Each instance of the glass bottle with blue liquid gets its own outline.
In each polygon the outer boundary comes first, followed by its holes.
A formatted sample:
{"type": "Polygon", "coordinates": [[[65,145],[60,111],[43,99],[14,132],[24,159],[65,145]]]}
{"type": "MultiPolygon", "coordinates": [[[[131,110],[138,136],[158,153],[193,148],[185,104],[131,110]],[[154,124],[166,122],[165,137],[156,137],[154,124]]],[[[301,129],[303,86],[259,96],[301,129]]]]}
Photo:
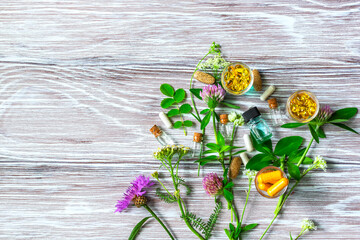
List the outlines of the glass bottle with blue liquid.
{"type": "Polygon", "coordinates": [[[272,133],[268,125],[262,117],[257,107],[253,107],[243,113],[243,117],[245,122],[248,126],[250,130],[250,131],[258,144],[260,144],[272,138],[272,133]]]}

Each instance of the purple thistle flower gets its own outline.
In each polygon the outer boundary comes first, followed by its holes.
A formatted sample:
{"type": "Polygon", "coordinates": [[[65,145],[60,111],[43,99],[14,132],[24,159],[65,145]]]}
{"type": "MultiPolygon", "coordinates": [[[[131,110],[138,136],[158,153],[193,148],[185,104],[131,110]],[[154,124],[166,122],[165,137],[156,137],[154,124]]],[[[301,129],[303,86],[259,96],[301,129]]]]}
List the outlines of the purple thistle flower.
{"type": "Polygon", "coordinates": [[[146,191],[142,189],[147,188],[148,188],[155,184],[154,182],[150,181],[150,178],[142,175],[140,175],[132,182],[130,187],[128,188],[124,194],[123,199],[118,201],[115,212],[121,212],[128,207],[133,198],[137,196],[143,196],[146,192],[146,191]]]}
{"type": "Polygon", "coordinates": [[[222,193],[223,185],[222,178],[219,178],[216,173],[208,173],[204,178],[202,182],[204,188],[207,194],[211,196],[214,196],[218,195],[222,193]]]}
{"type": "Polygon", "coordinates": [[[333,112],[333,111],[330,107],[329,105],[325,105],[321,107],[318,114],[316,118],[316,121],[323,123],[327,122],[330,117],[332,116],[333,112]]]}
{"type": "Polygon", "coordinates": [[[220,85],[213,84],[215,85],[210,85],[204,86],[202,92],[201,90],[200,95],[205,103],[207,103],[209,108],[212,109],[213,109],[224,99],[226,92],[220,85]]]}

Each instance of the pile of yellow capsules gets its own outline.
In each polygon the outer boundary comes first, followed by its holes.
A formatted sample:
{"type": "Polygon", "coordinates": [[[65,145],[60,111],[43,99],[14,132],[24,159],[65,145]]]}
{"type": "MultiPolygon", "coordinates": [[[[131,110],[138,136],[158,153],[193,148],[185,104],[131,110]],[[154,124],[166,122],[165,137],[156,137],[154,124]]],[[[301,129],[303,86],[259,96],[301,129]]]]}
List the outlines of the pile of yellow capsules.
{"type": "Polygon", "coordinates": [[[290,104],[290,108],[292,115],[296,118],[305,120],[309,118],[314,115],[317,107],[317,105],[314,99],[309,96],[308,94],[303,92],[304,93],[299,93],[294,97],[291,100],[290,104]]]}
{"type": "Polygon", "coordinates": [[[283,177],[283,175],[281,171],[277,170],[275,171],[265,172],[260,174],[257,178],[258,188],[261,190],[266,191],[269,196],[272,197],[277,197],[276,195],[282,191],[289,184],[289,180],[285,177],[283,177]]]}
{"type": "Polygon", "coordinates": [[[235,64],[237,65],[231,65],[227,67],[227,72],[225,73],[224,80],[226,84],[226,87],[231,90],[237,92],[241,91],[245,89],[249,86],[251,78],[249,69],[240,64],[235,64]]]}

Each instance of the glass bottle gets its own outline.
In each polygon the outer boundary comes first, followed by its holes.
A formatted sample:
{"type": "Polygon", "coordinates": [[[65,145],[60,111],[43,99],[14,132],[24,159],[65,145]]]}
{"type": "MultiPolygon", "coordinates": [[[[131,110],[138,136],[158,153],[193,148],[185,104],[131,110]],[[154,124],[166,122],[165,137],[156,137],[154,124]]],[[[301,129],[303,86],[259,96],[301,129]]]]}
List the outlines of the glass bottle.
{"type": "Polygon", "coordinates": [[[245,122],[248,126],[251,132],[258,144],[260,144],[270,139],[272,136],[271,130],[265,121],[261,116],[261,114],[257,108],[258,107],[253,107],[243,113],[243,117],[245,122]]]}
{"type": "Polygon", "coordinates": [[[278,105],[276,98],[271,98],[273,99],[269,99],[268,102],[269,105],[272,122],[274,126],[280,126],[284,124],[285,124],[284,117],[283,113],[282,113],[281,109],[278,105]]]}
{"type": "Polygon", "coordinates": [[[200,153],[202,149],[203,144],[202,139],[203,134],[195,132],[193,138],[193,142],[192,157],[199,157],[200,155],[200,153]]]}
{"type": "Polygon", "coordinates": [[[173,140],[172,140],[170,136],[163,131],[156,125],[154,125],[150,130],[151,134],[152,132],[153,134],[160,144],[164,146],[169,145],[173,145],[175,144],[173,140]]]}
{"type": "Polygon", "coordinates": [[[220,117],[219,130],[224,138],[226,144],[229,144],[231,139],[232,131],[230,124],[228,124],[228,114],[221,114],[220,117]]]}

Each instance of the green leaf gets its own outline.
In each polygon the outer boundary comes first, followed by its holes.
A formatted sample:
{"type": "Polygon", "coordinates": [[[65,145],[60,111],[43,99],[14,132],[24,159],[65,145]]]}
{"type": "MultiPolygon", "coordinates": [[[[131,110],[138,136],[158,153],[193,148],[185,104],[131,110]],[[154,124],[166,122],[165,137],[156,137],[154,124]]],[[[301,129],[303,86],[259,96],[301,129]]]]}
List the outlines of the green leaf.
{"type": "Polygon", "coordinates": [[[229,228],[231,232],[234,232],[235,230],[235,228],[233,224],[229,223],[229,228]]]}
{"type": "Polygon", "coordinates": [[[162,84],[160,87],[160,91],[165,95],[169,97],[173,97],[175,92],[173,87],[169,84],[162,84]]]}
{"type": "Polygon", "coordinates": [[[223,190],[225,199],[229,201],[229,202],[233,201],[234,197],[232,193],[226,189],[223,190]]]}
{"type": "Polygon", "coordinates": [[[180,113],[185,113],[183,114],[190,113],[192,109],[193,108],[189,105],[191,104],[186,104],[188,103],[181,105],[179,109],[180,113]]]}
{"type": "Polygon", "coordinates": [[[201,111],[200,114],[206,114],[211,110],[209,109],[205,109],[201,111]]]}
{"type": "Polygon", "coordinates": [[[287,137],[280,139],[278,143],[276,144],[274,154],[278,156],[282,156],[285,155],[289,156],[292,152],[298,149],[301,145],[303,141],[303,138],[299,136],[289,136],[291,137],[287,137]]]}
{"type": "Polygon", "coordinates": [[[177,129],[181,127],[182,127],[183,123],[180,121],[178,121],[173,124],[173,128],[177,129]]]}
{"type": "Polygon", "coordinates": [[[319,138],[316,132],[311,124],[308,124],[309,129],[312,136],[317,143],[319,143],[319,138]]]}
{"type": "Polygon", "coordinates": [[[293,240],[293,238],[290,231],[290,240],[293,240]]]}
{"type": "Polygon", "coordinates": [[[305,123],[288,123],[284,124],[280,127],[285,128],[296,128],[307,124],[305,123]]]}
{"type": "Polygon", "coordinates": [[[173,97],[175,101],[175,102],[179,103],[184,100],[186,94],[184,89],[180,88],[181,89],[177,89],[175,92],[175,93],[173,97]]]}
{"type": "MultiPolygon", "coordinates": [[[[302,156],[300,156],[290,159],[289,157],[288,162],[289,163],[297,164],[299,161],[301,157],[302,156]]],[[[305,157],[302,163],[303,164],[312,164],[313,162],[313,160],[311,158],[307,157],[305,157]]]]}
{"type": "Polygon", "coordinates": [[[211,118],[211,113],[213,112],[209,111],[203,119],[201,123],[201,130],[205,129],[208,124],[209,123],[211,118]]]}
{"type": "Polygon", "coordinates": [[[167,114],[168,117],[173,117],[174,116],[179,115],[179,110],[177,109],[171,109],[167,114]]]}
{"type": "Polygon", "coordinates": [[[240,109],[240,107],[226,102],[224,101],[223,101],[220,103],[230,108],[236,109],[240,109]]]}
{"type": "Polygon", "coordinates": [[[208,163],[210,162],[214,162],[217,161],[217,156],[215,155],[209,155],[211,156],[207,156],[203,158],[197,160],[194,162],[200,163],[201,166],[203,166],[208,163]]]}
{"type": "Polygon", "coordinates": [[[229,239],[232,239],[232,236],[228,229],[224,229],[224,230],[226,234],[229,239]]]}
{"type": "Polygon", "coordinates": [[[291,177],[292,177],[296,180],[300,180],[301,176],[300,171],[298,166],[291,163],[286,164],[288,165],[288,171],[291,177]]]}
{"type": "Polygon", "coordinates": [[[260,170],[263,168],[268,166],[271,165],[272,159],[273,161],[273,156],[267,154],[261,153],[262,154],[258,154],[252,157],[246,165],[246,169],[255,170],[259,171],[260,170]]]}
{"type": "Polygon", "coordinates": [[[205,154],[214,153],[218,153],[218,151],[216,150],[207,150],[203,152],[204,156],[205,154]]]}
{"type": "Polygon", "coordinates": [[[194,89],[190,89],[190,92],[196,97],[201,100],[202,100],[202,96],[201,98],[200,93],[202,90],[201,88],[192,88],[194,89]]]}
{"type": "Polygon", "coordinates": [[[174,102],[175,104],[175,101],[171,98],[166,98],[164,99],[163,99],[160,105],[161,105],[161,107],[165,109],[170,107],[174,102]]]}
{"type": "Polygon", "coordinates": [[[259,224],[256,223],[252,223],[254,224],[249,224],[243,227],[242,228],[242,232],[244,232],[250,230],[254,228],[259,224]]]}
{"type": "Polygon", "coordinates": [[[186,127],[190,127],[193,126],[193,122],[189,120],[185,120],[187,121],[184,121],[183,125],[186,127]]]}
{"type": "Polygon", "coordinates": [[[272,143],[271,139],[267,141],[262,144],[258,144],[256,140],[255,139],[255,138],[251,132],[250,134],[251,140],[254,147],[257,151],[262,152],[267,154],[271,154],[272,152],[272,143]]]}
{"type": "Polygon", "coordinates": [[[332,115],[329,120],[329,122],[332,122],[333,120],[340,119],[344,119],[348,120],[355,116],[357,114],[358,110],[357,108],[353,107],[351,108],[345,108],[335,111],[332,115]]]}
{"type": "Polygon", "coordinates": [[[324,130],[323,131],[322,127],[318,127],[317,132],[316,130],[317,135],[321,138],[326,138],[326,136],[324,130]]]}
{"type": "Polygon", "coordinates": [[[217,144],[213,143],[209,143],[205,145],[207,146],[206,147],[210,148],[208,149],[217,150],[215,151],[219,152],[221,147],[217,144]]]}
{"type": "Polygon", "coordinates": [[[144,218],[140,221],[139,221],[133,229],[128,239],[130,240],[134,240],[138,234],[142,227],[149,218],[152,218],[152,216],[149,216],[144,218]]]}
{"type": "Polygon", "coordinates": [[[215,116],[218,123],[220,120],[220,118],[218,114],[214,111],[215,116]]]}
{"type": "Polygon", "coordinates": [[[230,182],[227,184],[226,185],[224,188],[231,188],[235,185],[234,184],[233,182],[230,182]]]}
{"type": "Polygon", "coordinates": [[[340,123],[330,123],[332,124],[339,127],[352,132],[358,134],[360,134],[358,132],[344,124],[340,123]]]}
{"type": "Polygon", "coordinates": [[[222,132],[218,131],[217,134],[218,145],[222,147],[223,146],[225,146],[225,142],[224,138],[221,133],[222,132]]]}
{"type": "Polygon", "coordinates": [[[349,120],[348,119],[335,119],[328,122],[333,123],[345,122],[349,120]]]}

